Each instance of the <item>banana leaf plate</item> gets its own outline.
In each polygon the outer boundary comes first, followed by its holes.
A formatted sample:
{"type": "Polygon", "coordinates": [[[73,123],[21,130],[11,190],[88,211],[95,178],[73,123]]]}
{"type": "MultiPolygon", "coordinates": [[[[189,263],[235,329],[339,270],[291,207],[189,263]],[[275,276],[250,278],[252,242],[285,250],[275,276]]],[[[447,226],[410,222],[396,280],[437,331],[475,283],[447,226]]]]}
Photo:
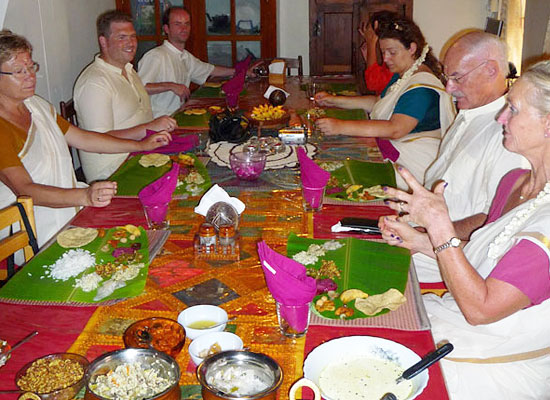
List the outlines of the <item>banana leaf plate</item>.
{"type": "MultiPolygon", "coordinates": [[[[329,250],[313,264],[305,265],[308,270],[308,275],[315,275],[320,269],[324,261],[333,261],[341,276],[332,278],[338,285],[337,293],[341,293],[348,289],[358,289],[370,295],[379,294],[393,288],[405,293],[410,263],[410,252],[405,249],[395,247],[382,243],[368,241],[352,238],[334,240],[344,245],[336,250],[329,250]]],[[[322,245],[328,240],[322,240],[303,238],[290,234],[287,243],[287,256],[291,257],[302,251],[307,251],[311,244],[322,245]]],[[[369,317],[355,308],[355,299],[346,305],[354,310],[354,314],[346,319],[364,318],[369,317]]],[[[339,319],[334,310],[319,312],[312,305],[312,311],[325,318],[332,319],[339,319]]],[[[334,301],[335,308],[342,307],[343,303],[338,296],[334,301]]],[[[390,312],[387,308],[375,315],[380,315],[390,312]]],[[[314,303],[325,294],[320,294],[313,299],[314,303]]],[[[328,277],[320,275],[320,279],[328,277]]]]}

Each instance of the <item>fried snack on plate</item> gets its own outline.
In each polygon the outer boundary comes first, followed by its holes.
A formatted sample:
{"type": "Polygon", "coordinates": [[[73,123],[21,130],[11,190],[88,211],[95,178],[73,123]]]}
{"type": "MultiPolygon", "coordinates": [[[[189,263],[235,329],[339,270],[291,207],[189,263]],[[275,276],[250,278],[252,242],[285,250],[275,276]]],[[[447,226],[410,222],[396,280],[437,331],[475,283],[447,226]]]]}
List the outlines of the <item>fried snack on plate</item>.
{"type": "Polygon", "coordinates": [[[202,115],[206,113],[207,111],[206,109],[202,108],[196,108],[192,109],[188,109],[184,111],[184,114],[187,115],[202,115]]]}
{"type": "Polygon", "coordinates": [[[389,197],[387,193],[383,190],[381,185],[374,185],[376,186],[372,186],[365,189],[368,193],[370,195],[379,198],[387,198],[389,197]]]}
{"type": "Polygon", "coordinates": [[[139,164],[145,168],[153,166],[154,167],[158,167],[162,166],[166,164],[170,161],[170,157],[168,155],[156,153],[152,153],[144,155],[139,159],[139,164]]]}
{"type": "Polygon", "coordinates": [[[180,165],[189,166],[193,166],[195,162],[194,158],[184,153],[179,153],[178,158],[178,162],[180,165]]]}
{"type": "Polygon", "coordinates": [[[57,235],[57,241],[60,246],[64,248],[76,248],[84,246],[92,242],[98,235],[98,230],[93,228],[84,228],[78,227],[66,230],[62,232],[57,235]]]}
{"type": "Polygon", "coordinates": [[[374,315],[384,309],[394,310],[396,309],[406,302],[406,297],[395,288],[392,288],[381,294],[374,295],[370,296],[366,299],[357,299],[355,302],[355,308],[367,315],[374,315]]]}
{"type": "Polygon", "coordinates": [[[349,289],[345,291],[340,295],[340,300],[345,304],[346,304],[356,299],[364,299],[368,297],[369,297],[369,295],[361,290],[357,289],[349,289]]]}
{"type": "Polygon", "coordinates": [[[222,83],[220,82],[206,82],[202,85],[205,87],[208,87],[217,88],[222,86],[222,83]]]}

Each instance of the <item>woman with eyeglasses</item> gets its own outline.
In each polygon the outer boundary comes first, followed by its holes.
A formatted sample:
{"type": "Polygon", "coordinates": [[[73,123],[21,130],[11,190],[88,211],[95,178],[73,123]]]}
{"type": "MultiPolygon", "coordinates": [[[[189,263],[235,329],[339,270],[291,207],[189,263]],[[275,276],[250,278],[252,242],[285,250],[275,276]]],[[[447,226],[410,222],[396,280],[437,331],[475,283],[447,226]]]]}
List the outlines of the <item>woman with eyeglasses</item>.
{"type": "Polygon", "coordinates": [[[32,46],[25,38],[7,31],[0,31],[0,133],[1,137],[0,156],[0,209],[13,204],[17,196],[26,195],[33,197],[38,243],[40,247],[73,217],[80,206],[104,207],[109,204],[117,189],[115,182],[96,182],[88,186],[76,181],[71,157],[68,146],[93,152],[116,153],[152,150],[169,142],[172,138],[168,132],[162,132],[151,136],[141,141],[120,139],[112,136],[82,130],[60,117],[52,105],[35,94],[37,65],[32,58],[32,46]]]}
{"type": "Polygon", "coordinates": [[[436,343],[445,339],[454,345],[453,354],[441,361],[451,399],[550,399],[550,237],[550,61],[543,61],[529,68],[516,82],[508,93],[505,105],[496,118],[503,127],[503,145],[507,150],[522,155],[529,161],[531,169],[514,169],[502,178],[494,196],[485,225],[474,232],[468,244],[461,242],[450,218],[444,196],[447,183],[439,183],[432,192],[425,189],[404,169],[400,171],[413,193],[386,187],[387,194],[398,201],[387,203],[391,208],[407,213],[399,217],[389,216],[380,218],[382,234],[387,243],[421,252],[435,259],[449,292],[442,297],[425,294],[424,299],[436,343]],[[410,221],[426,228],[427,233],[421,233],[409,226],[410,221]]]}
{"type": "MultiPolygon", "coordinates": [[[[321,106],[351,109],[363,108],[370,116],[370,120],[355,121],[324,118],[317,121],[318,128],[326,135],[339,135],[375,137],[384,157],[407,167],[417,179],[422,180],[425,171],[436,156],[442,134],[453,121],[455,114],[454,106],[441,81],[442,73],[440,64],[433,55],[418,26],[410,20],[401,16],[378,30],[380,48],[382,52],[384,62],[394,75],[380,96],[337,96],[322,92],[314,98],[321,106]]],[[[403,187],[404,181],[398,186],[403,187]]]]}

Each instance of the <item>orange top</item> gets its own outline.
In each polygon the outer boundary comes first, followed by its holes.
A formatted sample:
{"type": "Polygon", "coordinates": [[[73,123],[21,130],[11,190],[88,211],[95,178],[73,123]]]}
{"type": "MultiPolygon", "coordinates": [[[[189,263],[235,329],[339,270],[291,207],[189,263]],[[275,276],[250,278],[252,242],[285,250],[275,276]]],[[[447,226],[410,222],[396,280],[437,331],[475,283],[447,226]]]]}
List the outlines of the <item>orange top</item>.
{"type": "MultiPolygon", "coordinates": [[[[18,155],[22,149],[27,139],[28,133],[13,124],[4,118],[0,118],[0,135],[2,139],[2,146],[0,146],[0,170],[11,167],[22,166],[23,165],[18,155]]],[[[64,135],[68,130],[71,124],[59,115],[57,115],[57,123],[64,135]]]]}

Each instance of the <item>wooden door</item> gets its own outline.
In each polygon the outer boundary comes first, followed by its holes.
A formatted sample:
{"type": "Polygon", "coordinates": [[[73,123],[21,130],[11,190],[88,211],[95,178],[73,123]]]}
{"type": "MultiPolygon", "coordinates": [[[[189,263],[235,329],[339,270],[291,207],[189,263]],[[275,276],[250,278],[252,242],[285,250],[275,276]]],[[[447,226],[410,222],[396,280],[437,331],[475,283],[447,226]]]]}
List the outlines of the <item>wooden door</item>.
{"type": "Polygon", "coordinates": [[[412,0],[309,0],[310,46],[310,75],[345,74],[362,75],[364,64],[359,49],[362,39],[357,30],[361,21],[368,20],[373,13],[382,10],[390,10],[412,18],[412,0]]]}

